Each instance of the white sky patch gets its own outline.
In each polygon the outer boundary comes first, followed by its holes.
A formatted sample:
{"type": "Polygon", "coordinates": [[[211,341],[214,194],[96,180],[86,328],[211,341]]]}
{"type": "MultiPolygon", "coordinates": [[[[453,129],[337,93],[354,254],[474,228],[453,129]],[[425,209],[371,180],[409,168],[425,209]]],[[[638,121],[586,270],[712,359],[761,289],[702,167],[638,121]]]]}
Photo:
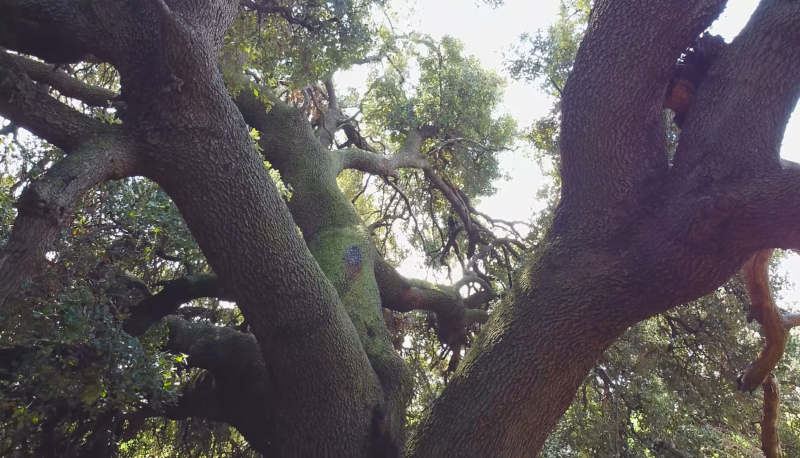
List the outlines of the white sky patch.
{"type": "Polygon", "coordinates": [[[728,2],[726,8],[720,16],[712,25],[710,29],[711,33],[721,35],[729,42],[741,31],[757,6],[757,2],[752,0],[738,1],[732,1],[728,2]]]}

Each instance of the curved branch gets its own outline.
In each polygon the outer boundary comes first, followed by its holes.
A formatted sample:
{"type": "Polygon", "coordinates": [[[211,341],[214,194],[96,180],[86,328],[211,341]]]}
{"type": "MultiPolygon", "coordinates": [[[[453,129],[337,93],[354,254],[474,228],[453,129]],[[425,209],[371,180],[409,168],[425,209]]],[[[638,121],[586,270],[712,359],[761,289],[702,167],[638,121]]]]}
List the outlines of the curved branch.
{"type": "Polygon", "coordinates": [[[18,214],[8,241],[0,253],[0,306],[4,303],[8,296],[16,292],[25,280],[36,272],[46,253],[58,236],[61,229],[71,221],[72,213],[82,195],[90,188],[111,179],[117,179],[136,174],[136,161],[131,148],[116,135],[97,138],[57,163],[39,179],[25,189],[17,202],[18,214]]]}
{"type": "Polygon", "coordinates": [[[423,171],[427,180],[447,199],[463,224],[468,236],[470,247],[469,251],[471,255],[479,239],[481,230],[485,233],[491,233],[472,218],[467,201],[459,191],[438,174],[431,164],[419,153],[423,141],[435,134],[435,128],[421,128],[408,133],[406,141],[400,151],[392,156],[385,156],[373,153],[356,148],[349,148],[335,151],[340,171],[346,168],[350,168],[383,176],[395,176],[398,169],[403,168],[415,168],[423,171]]]}
{"type": "Polygon", "coordinates": [[[789,328],[800,326],[800,314],[796,313],[787,313],[783,315],[784,324],[789,328]]]}
{"type": "MultiPolygon", "coordinates": [[[[347,148],[334,151],[340,171],[344,169],[354,169],[381,176],[395,176],[400,168],[413,168],[422,170],[433,187],[439,190],[458,216],[467,234],[469,244],[468,255],[472,256],[483,235],[489,239],[490,243],[506,247],[514,257],[518,257],[517,250],[523,250],[526,246],[518,240],[497,237],[473,215],[481,216],[494,227],[502,223],[505,231],[522,238],[518,231],[513,227],[513,223],[493,219],[475,209],[466,195],[442,177],[419,151],[423,139],[429,134],[421,130],[409,134],[406,142],[399,152],[391,156],[374,153],[357,148],[347,148]]],[[[454,242],[452,235],[448,245],[454,242]]]]}
{"type": "Polygon", "coordinates": [[[180,414],[184,417],[198,416],[226,422],[234,426],[247,437],[254,447],[267,451],[272,434],[270,417],[276,391],[270,384],[271,378],[267,371],[259,344],[253,335],[205,323],[191,323],[174,316],[169,316],[166,321],[169,328],[169,339],[167,345],[170,350],[188,354],[190,365],[207,369],[207,373],[201,373],[183,394],[178,405],[167,409],[166,414],[172,418],[180,414]]]}
{"type": "Polygon", "coordinates": [[[402,312],[407,312],[415,309],[429,311],[436,314],[438,325],[437,331],[441,340],[452,347],[456,347],[466,343],[467,331],[468,326],[474,323],[483,323],[487,321],[488,314],[485,310],[474,308],[466,308],[464,301],[455,290],[449,292],[438,289],[419,281],[409,280],[403,277],[389,264],[384,259],[377,257],[375,263],[375,274],[383,306],[389,309],[402,312]]]}
{"type": "Polygon", "coordinates": [[[171,352],[189,354],[189,362],[191,366],[209,370],[220,376],[224,375],[232,377],[246,376],[251,377],[264,378],[266,369],[259,345],[255,338],[252,334],[237,331],[231,328],[200,322],[190,322],[171,314],[165,319],[169,330],[169,338],[166,346],[171,352]]]}
{"type": "Polygon", "coordinates": [[[338,172],[345,169],[354,169],[373,174],[384,176],[394,176],[399,168],[414,168],[424,170],[428,169],[432,170],[432,166],[421,153],[422,144],[425,140],[433,137],[438,129],[429,126],[413,130],[407,133],[405,141],[398,152],[391,156],[382,155],[359,148],[344,148],[332,152],[337,156],[338,172]]]}
{"type": "Polygon", "coordinates": [[[181,305],[198,298],[207,297],[216,297],[226,299],[231,299],[230,295],[225,294],[215,275],[197,275],[180,278],[168,283],[161,291],[146,298],[130,308],[130,317],[125,321],[124,326],[125,331],[132,335],[137,336],[142,334],[151,326],[164,317],[175,313],[181,305]]]}
{"type": "Polygon", "coordinates": [[[747,290],[750,297],[751,305],[749,316],[756,320],[761,326],[760,331],[765,341],[764,347],[758,357],[745,371],[739,380],[739,388],[744,391],[752,391],[765,382],[783,354],[788,336],[788,330],[780,312],[775,305],[769,290],[768,268],[772,250],[763,250],[756,253],[743,265],[742,270],[747,290]]]}
{"type": "MultiPolygon", "coordinates": [[[[605,0],[595,3],[588,29],[578,51],[572,71],[564,88],[560,142],[562,161],[562,206],[570,206],[579,211],[561,213],[560,218],[581,214],[582,208],[596,220],[606,221],[603,226],[608,232],[613,230],[607,219],[618,215],[610,208],[638,198],[647,184],[668,169],[662,121],[662,101],[674,65],[682,51],[719,15],[725,5],[725,0],[695,0],[682,2],[680,7],[665,1],[650,2],[605,0]]],[[[557,224],[570,224],[557,218],[557,224]]]]}
{"type": "Polygon", "coordinates": [[[16,63],[32,80],[50,85],[59,91],[64,96],[79,100],[90,106],[99,107],[108,107],[113,99],[119,95],[115,92],[104,88],[91,85],[72,77],[64,71],[55,66],[20,56],[6,53],[6,58],[16,63]]]}
{"type": "Polygon", "coordinates": [[[360,148],[351,147],[337,150],[332,152],[338,156],[339,166],[339,170],[349,169],[353,169],[380,176],[397,176],[398,169],[405,168],[414,168],[423,169],[430,166],[426,159],[420,155],[414,154],[388,156],[370,152],[360,148]]]}
{"type": "Polygon", "coordinates": [[[17,125],[23,127],[69,153],[89,136],[100,133],[108,132],[112,127],[78,112],[47,94],[44,88],[33,82],[20,64],[24,62],[21,57],[11,55],[0,48],[0,113],[17,125]]]}
{"type": "Polygon", "coordinates": [[[745,28],[712,64],[708,76],[698,88],[696,99],[688,112],[684,130],[681,134],[675,161],[676,167],[686,172],[702,162],[704,167],[717,175],[734,171],[749,174],[778,169],[780,148],[786,125],[800,95],[800,29],[800,3],[763,0],[745,28]]]}

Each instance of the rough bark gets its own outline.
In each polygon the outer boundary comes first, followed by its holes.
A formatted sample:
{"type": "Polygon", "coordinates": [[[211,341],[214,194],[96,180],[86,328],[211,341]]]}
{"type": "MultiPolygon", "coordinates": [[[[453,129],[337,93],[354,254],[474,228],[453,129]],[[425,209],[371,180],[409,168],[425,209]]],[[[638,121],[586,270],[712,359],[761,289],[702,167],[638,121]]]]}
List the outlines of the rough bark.
{"type": "Polygon", "coordinates": [[[758,357],[745,371],[739,379],[739,389],[751,392],[761,385],[766,385],[768,377],[783,355],[788,337],[789,328],[784,321],[781,313],[773,301],[769,288],[769,280],[768,273],[771,250],[763,250],[758,252],[745,262],[742,268],[745,283],[751,303],[750,310],[748,317],[758,322],[765,340],[764,347],[758,357]]]}
{"type": "Polygon", "coordinates": [[[690,110],[681,138],[675,167],[669,169],[659,112],[671,69],[680,52],[718,15],[724,1],[691,1],[679,10],[663,1],[649,3],[598,1],[564,93],[561,140],[563,189],[553,226],[531,262],[521,270],[514,299],[498,307],[485,331],[410,443],[412,456],[518,456],[535,454],[571,400],[582,379],[608,345],[631,324],[712,291],[735,272],[755,250],[772,246],[790,246],[796,242],[798,215],[796,209],[797,174],[792,167],[781,167],[777,150],[788,116],[800,92],[800,49],[797,45],[800,4],[765,0],[749,24],[712,67],[690,110]],[[768,114],[764,119],[750,107],[745,114],[739,105],[762,95],[776,105],[762,107],[768,114]],[[741,84],[726,91],[724,104],[710,95],[732,78],[741,84]],[[709,126],[721,126],[720,115],[737,126],[713,130],[709,126]],[[690,156],[704,159],[690,164],[680,163],[690,156]],[[759,155],[760,166],[752,169],[753,154],[759,155]],[[755,130],[763,140],[750,141],[755,130]],[[765,56],[754,64],[753,55],[765,56]]]}
{"type": "MultiPolygon", "coordinates": [[[[175,320],[172,345],[188,350],[213,373],[221,358],[202,359],[213,348],[205,338],[210,335],[241,344],[238,351],[261,354],[261,362],[243,372],[266,384],[248,407],[232,400],[248,418],[225,417],[266,455],[365,456],[396,453],[400,417],[407,395],[403,372],[382,327],[373,248],[356,212],[336,187],[335,176],[345,163],[374,165],[371,155],[333,156],[303,118],[280,103],[269,110],[231,101],[217,66],[219,46],[239,6],[234,0],[68,1],[0,0],[0,46],[57,62],[73,62],[89,56],[114,64],[121,76],[122,126],[111,128],[79,115],[42,92],[34,82],[67,85],[0,54],[0,113],[65,150],[69,155],[20,200],[20,215],[0,263],[1,297],[19,290],[21,274],[39,262],[80,195],[91,185],[132,172],[119,164],[141,164],[141,173],[160,184],[175,202],[225,290],[230,291],[253,329],[253,336],[186,328],[175,320]],[[249,137],[245,120],[260,130],[265,154],[297,191],[288,208],[281,199],[249,137]]],[[[730,277],[754,251],[772,247],[800,247],[800,171],[777,160],[783,130],[800,92],[800,3],[764,0],[743,33],[723,51],[698,89],[684,123],[673,168],[665,150],[661,110],[665,91],[677,56],[720,13],[725,1],[647,2],[598,0],[565,90],[562,106],[562,198],[547,236],[519,273],[513,297],[498,307],[487,328],[410,443],[412,456],[528,456],[536,453],[602,351],[631,324],[712,291],[730,277]]],[[[200,386],[183,400],[190,414],[224,417],[215,393],[200,386]]],[[[463,224],[471,224],[469,203],[463,202],[463,224]]],[[[241,390],[239,377],[225,394],[241,390]]]]}
{"type": "MultiPolygon", "coordinates": [[[[123,100],[128,104],[123,117],[123,130],[137,142],[136,149],[146,175],[162,186],[176,203],[198,243],[226,289],[232,291],[259,342],[270,374],[273,422],[262,427],[258,435],[268,438],[265,454],[363,455],[372,445],[373,414],[382,402],[382,389],[353,327],[336,293],[295,230],[294,223],[250,141],[244,121],[228,95],[217,66],[218,47],[238,9],[238,1],[211,1],[201,2],[153,0],[138,6],[123,2],[93,2],[87,9],[77,2],[40,2],[19,0],[0,3],[0,45],[38,55],[54,61],[68,61],[90,53],[113,63],[121,74],[123,100]],[[69,32],[79,27],[75,36],[66,37],[57,50],[41,44],[69,32]]],[[[13,107],[3,106],[3,114],[16,121],[13,107]]]]}
{"type": "Polygon", "coordinates": [[[94,144],[88,144],[82,149],[64,158],[39,179],[26,188],[17,203],[18,214],[8,241],[0,253],[0,305],[10,296],[19,291],[25,281],[31,278],[45,260],[45,255],[61,232],[71,221],[72,211],[82,195],[90,188],[109,179],[121,178],[129,174],[132,168],[129,160],[118,153],[117,145],[110,139],[106,144],[102,138],[94,144]]]}
{"type": "Polygon", "coordinates": [[[18,125],[62,148],[67,155],[23,191],[17,203],[18,215],[9,239],[0,254],[0,305],[4,303],[7,297],[20,289],[22,282],[30,277],[44,261],[46,252],[62,229],[70,223],[73,210],[81,197],[87,190],[108,180],[131,176],[139,170],[132,139],[116,126],[110,126],[82,114],[50,97],[45,90],[34,82],[30,73],[38,74],[41,68],[37,63],[8,53],[0,48],[0,111],[18,125]]]}
{"type": "Polygon", "coordinates": [[[165,24],[157,31],[166,36],[152,47],[158,50],[155,63],[149,55],[141,55],[137,67],[166,69],[165,75],[141,75],[142,70],[120,67],[130,120],[154,148],[146,152],[151,166],[146,174],[160,184],[174,200],[203,251],[225,287],[234,292],[237,303],[250,323],[262,350],[274,388],[270,405],[274,421],[261,426],[260,435],[268,437],[269,448],[260,450],[266,454],[350,455],[363,453],[370,448],[372,415],[381,402],[381,388],[355,332],[335,292],[294,228],[294,223],[251,143],[241,116],[228,96],[216,65],[216,49],[235,11],[235,2],[220,3],[221,24],[213,13],[196,15],[195,5],[175,5],[177,9],[159,12],[163,17],[144,17],[147,24],[165,24]],[[203,28],[214,26],[204,37],[203,28]]]}
{"type": "Polygon", "coordinates": [[[264,431],[270,431],[275,414],[271,399],[275,388],[271,384],[271,378],[263,358],[259,344],[252,334],[239,332],[232,329],[200,323],[191,323],[174,316],[169,316],[166,320],[169,331],[167,346],[171,351],[187,354],[190,366],[205,369],[184,389],[177,406],[165,406],[165,411],[151,412],[152,416],[166,416],[174,419],[196,417],[225,422],[237,428],[257,450],[271,450],[273,438],[264,431]]]}
{"type": "Polygon", "coordinates": [[[385,402],[376,418],[381,427],[379,434],[388,449],[380,453],[397,454],[402,446],[404,413],[411,394],[410,374],[391,344],[383,319],[379,292],[374,269],[376,254],[365,228],[351,203],[337,186],[336,177],[340,170],[333,156],[318,139],[308,122],[300,112],[275,99],[268,111],[263,103],[244,90],[237,98],[237,103],[248,124],[259,130],[264,155],[281,173],[282,178],[291,185],[294,192],[289,204],[292,214],[311,252],[337,291],[358,333],[372,366],[382,385],[385,402]]]}

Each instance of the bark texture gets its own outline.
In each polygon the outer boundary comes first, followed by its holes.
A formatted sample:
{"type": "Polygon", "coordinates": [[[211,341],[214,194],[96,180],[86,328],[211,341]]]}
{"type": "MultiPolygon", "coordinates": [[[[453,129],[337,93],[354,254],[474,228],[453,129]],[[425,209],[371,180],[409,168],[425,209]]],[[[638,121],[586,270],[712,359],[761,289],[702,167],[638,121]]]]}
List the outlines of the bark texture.
{"type": "MultiPolygon", "coordinates": [[[[205,376],[188,388],[179,406],[166,414],[173,417],[202,416],[232,423],[267,456],[389,456],[401,453],[403,412],[409,397],[408,373],[387,338],[380,306],[429,309],[451,320],[459,330],[471,319],[482,319],[452,295],[401,278],[378,257],[355,210],[336,185],[336,175],[347,166],[386,176],[403,167],[418,168],[451,203],[473,242],[486,230],[473,222],[471,204],[416,154],[428,131],[409,132],[407,146],[394,157],[380,158],[367,148],[328,152],[333,135],[314,131],[301,113],[274,100],[267,104],[244,91],[233,101],[218,69],[219,48],[240,6],[236,0],[150,0],[144,1],[0,0],[0,46],[56,63],[96,59],[114,64],[121,76],[121,94],[111,94],[80,85],[46,65],[0,49],[0,114],[64,150],[65,158],[23,193],[11,238],[0,255],[0,302],[21,289],[23,279],[40,264],[83,192],[106,180],[140,174],[157,182],[175,202],[217,276],[213,283],[174,283],[155,295],[145,295],[129,327],[136,334],[192,297],[211,294],[234,298],[251,327],[252,334],[188,323],[170,315],[171,348],[189,353],[205,376]],[[55,86],[64,94],[100,107],[107,100],[124,104],[121,125],[108,125],[84,116],[46,94],[42,84],[55,86]],[[277,167],[296,192],[287,207],[270,179],[263,158],[277,167]],[[247,128],[259,129],[264,157],[257,153],[247,128]]],[[[800,248],[800,167],[779,161],[778,152],[785,125],[800,92],[800,2],[764,0],[745,29],[711,65],[686,114],[676,157],[668,158],[661,107],[677,56],[722,12],[724,0],[651,1],[597,0],[563,97],[560,148],[562,156],[562,195],[551,230],[517,275],[514,294],[500,305],[454,378],[411,439],[410,456],[534,456],[603,350],[631,324],[715,290],[758,250],[775,247],[800,248]]],[[[334,102],[329,106],[334,120],[342,115],[334,102]]]]}
{"type": "Polygon", "coordinates": [[[503,304],[493,315],[489,326],[410,443],[412,456],[530,456],[539,450],[552,427],[571,401],[580,382],[605,349],[628,325],[710,292],[737,271],[754,250],[774,246],[796,246],[798,173],[778,160],[778,150],[783,130],[800,92],[799,4],[764,0],[748,25],[713,64],[689,110],[672,168],[666,150],[660,112],[671,69],[681,51],[720,13],[724,1],[685,1],[680,9],[661,1],[648,3],[597,1],[564,92],[561,141],[563,189],[554,223],[541,247],[519,274],[515,298],[503,304]]]}
{"type": "MultiPolygon", "coordinates": [[[[159,183],[174,200],[225,289],[231,291],[249,321],[267,363],[267,375],[272,389],[268,405],[262,407],[271,420],[259,427],[258,436],[264,454],[295,454],[343,456],[366,454],[372,445],[373,416],[384,400],[381,386],[336,292],[298,234],[293,221],[252,144],[243,118],[229,96],[217,66],[218,48],[240,5],[235,1],[152,1],[138,5],[120,1],[79,3],[70,2],[4,1],[0,6],[0,45],[42,56],[54,62],[77,61],[88,53],[113,63],[122,75],[122,98],[127,104],[122,127],[127,137],[135,140],[136,155],[144,166],[141,173],[159,183]],[[60,48],[46,46],[57,29],[60,48]]],[[[37,130],[39,120],[15,116],[13,104],[8,104],[2,113],[56,143],[70,132],[63,126],[52,133],[37,130]]],[[[37,237],[38,243],[47,245],[52,241],[37,237]]]]}

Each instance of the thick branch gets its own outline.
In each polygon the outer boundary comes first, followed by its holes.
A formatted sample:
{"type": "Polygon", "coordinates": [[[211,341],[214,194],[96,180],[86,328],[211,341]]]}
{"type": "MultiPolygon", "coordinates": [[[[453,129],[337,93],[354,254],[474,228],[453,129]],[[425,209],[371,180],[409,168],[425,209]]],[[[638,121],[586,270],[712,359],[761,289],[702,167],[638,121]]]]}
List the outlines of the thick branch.
{"type": "Polygon", "coordinates": [[[15,293],[26,279],[34,274],[63,227],[69,224],[75,206],[83,194],[92,187],[111,179],[117,179],[132,175],[136,172],[136,163],[130,148],[116,137],[107,136],[99,138],[66,157],[52,167],[45,175],[25,189],[17,203],[18,214],[8,241],[0,254],[0,304],[4,303],[8,296],[15,293]]]}
{"type": "Polygon", "coordinates": [[[800,95],[800,30],[800,4],[793,2],[763,0],[745,28],[714,62],[705,81],[699,87],[695,101],[689,110],[676,155],[675,166],[687,171],[701,162],[716,175],[733,172],[752,174],[765,171],[773,171],[779,168],[779,153],[785,127],[800,95]]]}
{"type": "Polygon", "coordinates": [[[777,248],[796,249],[800,248],[800,178],[800,165],[787,161],[781,161],[782,169],[749,179],[730,181],[728,185],[731,189],[728,194],[718,205],[722,211],[733,211],[732,224],[721,227],[722,231],[733,230],[739,232],[738,238],[753,250],[776,247],[777,248]]]}
{"type": "Polygon", "coordinates": [[[247,376],[257,376],[252,371],[259,372],[263,378],[265,369],[263,358],[258,343],[252,334],[240,332],[230,328],[201,322],[190,322],[173,315],[167,317],[166,322],[169,329],[169,339],[166,346],[171,352],[189,354],[189,365],[209,370],[218,375],[226,374],[230,376],[243,375],[243,371],[248,372],[247,376]]]}
{"type": "Polygon", "coordinates": [[[787,313],[783,315],[784,324],[789,328],[800,326],[800,314],[796,313],[787,313]]]}
{"type": "Polygon", "coordinates": [[[118,94],[110,90],[88,84],[71,76],[56,66],[37,61],[17,55],[7,54],[7,58],[16,63],[32,80],[50,85],[59,91],[62,95],[79,100],[90,106],[101,107],[108,107],[110,103],[118,94]]]}
{"type": "Polygon", "coordinates": [[[335,86],[333,82],[333,78],[331,77],[325,80],[324,83],[327,95],[328,105],[331,109],[339,110],[338,99],[335,90],[335,86]]]}
{"type": "Polygon", "coordinates": [[[474,308],[468,309],[456,291],[447,292],[433,287],[422,282],[414,282],[403,277],[389,264],[385,260],[378,258],[375,263],[375,274],[381,297],[382,305],[389,309],[402,312],[407,312],[415,309],[429,311],[436,314],[438,323],[438,333],[442,341],[453,347],[466,343],[467,326],[476,322],[483,323],[488,320],[488,313],[484,310],[474,308]]]}
{"type": "Polygon", "coordinates": [[[129,318],[125,321],[124,328],[130,334],[136,336],[143,334],[149,327],[164,317],[175,313],[179,307],[193,299],[205,297],[215,297],[229,299],[233,299],[224,293],[215,275],[197,275],[177,279],[170,282],[159,292],[146,298],[131,308],[129,318]]]}
{"type": "MultiPolygon", "coordinates": [[[[348,138],[348,144],[354,144],[360,147],[368,147],[367,143],[360,135],[353,123],[354,119],[345,115],[339,106],[332,75],[324,81],[325,91],[324,95],[327,101],[327,106],[324,111],[319,105],[315,108],[321,112],[317,136],[320,142],[323,147],[328,148],[334,144],[336,132],[343,127],[348,138]]],[[[313,97],[322,90],[312,90],[304,92],[305,98],[309,98],[309,93],[313,97]]],[[[313,98],[312,103],[317,104],[316,98],[313,98]]]]}
{"type": "MultiPolygon", "coordinates": [[[[592,224],[620,216],[612,207],[637,199],[654,177],[665,172],[667,167],[667,156],[663,139],[662,108],[663,97],[675,63],[680,54],[720,13],[725,4],[725,0],[698,0],[683,2],[679,8],[671,2],[606,1],[597,1],[593,10],[589,27],[578,51],[572,72],[565,86],[562,104],[561,144],[562,160],[562,205],[584,209],[593,216],[592,224]]],[[[580,210],[559,216],[582,215],[580,210]]],[[[606,223],[603,228],[610,232],[614,227],[606,223]]],[[[571,222],[557,220],[555,224],[567,224],[571,222]]]]}
{"type": "MultiPolygon", "coordinates": [[[[314,229],[344,220],[357,221],[354,210],[346,214],[330,204],[329,199],[348,200],[327,191],[336,187],[335,177],[320,159],[326,158],[303,115],[276,101],[269,114],[259,99],[249,106],[243,103],[236,110],[215,67],[209,67],[205,73],[185,82],[182,92],[171,92],[169,98],[147,99],[147,105],[128,107],[156,118],[141,121],[158,127],[149,132],[159,144],[148,156],[148,173],[172,198],[224,287],[232,291],[257,340],[269,368],[269,379],[274,385],[270,406],[268,423],[276,430],[271,443],[262,449],[265,454],[346,455],[353,443],[364,439],[371,423],[364,410],[383,402],[384,390],[359,339],[360,335],[333,286],[296,229],[300,226],[305,237],[314,237],[314,229]],[[289,204],[307,203],[305,215],[298,212],[293,219],[272,181],[247,132],[246,121],[260,130],[264,152],[284,177],[305,178],[312,183],[325,178],[324,186],[305,188],[303,183],[290,182],[296,191],[289,204]],[[325,219],[316,218],[320,208],[325,219]]],[[[241,90],[237,102],[243,101],[253,91],[241,90]]],[[[170,2],[170,7],[176,4],[186,7],[187,2],[170,2]]],[[[257,407],[261,401],[247,400],[257,407]]],[[[138,102],[128,97],[129,106],[138,102]]]]}
{"type": "Polygon", "coordinates": [[[25,59],[12,55],[0,50],[0,113],[17,125],[28,129],[36,135],[69,152],[74,149],[89,136],[108,130],[109,126],[76,111],[47,94],[44,88],[33,82],[19,63],[25,63],[25,59]]]}
{"type": "Polygon", "coordinates": [[[337,155],[338,170],[353,169],[382,176],[393,176],[400,168],[415,168],[433,172],[431,165],[421,153],[422,144],[427,139],[432,138],[438,131],[432,127],[424,127],[408,132],[405,140],[399,151],[395,154],[390,156],[382,155],[359,148],[344,148],[333,152],[337,155]]]}
{"type": "Polygon", "coordinates": [[[191,323],[171,315],[166,321],[169,328],[168,348],[172,351],[189,354],[189,365],[209,370],[194,381],[190,391],[185,391],[178,406],[178,411],[167,411],[167,415],[173,418],[180,412],[188,416],[200,416],[226,422],[234,426],[245,435],[254,447],[267,450],[271,435],[271,410],[274,396],[279,395],[270,384],[273,379],[268,374],[259,344],[253,335],[205,323],[191,323]]]}
{"type": "Polygon", "coordinates": [[[380,176],[396,176],[399,169],[406,168],[412,168],[423,169],[431,167],[426,159],[418,154],[399,154],[391,156],[382,155],[367,151],[363,149],[350,147],[337,150],[332,153],[339,155],[340,169],[353,169],[380,176]]]}

